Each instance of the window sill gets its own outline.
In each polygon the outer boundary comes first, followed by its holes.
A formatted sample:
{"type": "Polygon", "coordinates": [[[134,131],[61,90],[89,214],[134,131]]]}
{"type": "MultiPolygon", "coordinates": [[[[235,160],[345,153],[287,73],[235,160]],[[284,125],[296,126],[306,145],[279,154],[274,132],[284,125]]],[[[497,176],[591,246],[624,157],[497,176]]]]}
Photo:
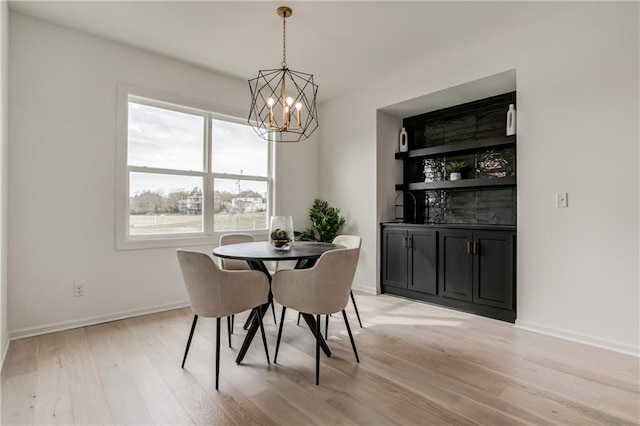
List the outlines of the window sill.
{"type": "Polygon", "coordinates": [[[206,245],[214,247],[218,246],[219,239],[221,235],[229,233],[248,233],[254,236],[258,241],[267,239],[268,234],[268,230],[240,230],[236,231],[215,232],[213,235],[183,236],[167,237],[145,238],[116,238],[116,251],[135,250],[165,248],[177,248],[189,246],[201,246],[206,245]]]}

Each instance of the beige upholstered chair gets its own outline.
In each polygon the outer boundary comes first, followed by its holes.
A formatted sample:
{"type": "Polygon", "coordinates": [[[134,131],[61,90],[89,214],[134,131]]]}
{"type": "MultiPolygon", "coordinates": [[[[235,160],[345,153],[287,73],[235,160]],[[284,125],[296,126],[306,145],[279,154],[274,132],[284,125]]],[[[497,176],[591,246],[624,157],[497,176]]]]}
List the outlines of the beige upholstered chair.
{"type": "MultiPolygon", "coordinates": [[[[333,244],[342,245],[348,248],[355,248],[360,249],[362,240],[361,237],[354,235],[337,235],[332,242],[333,244]]],[[[360,326],[362,329],[362,324],[361,320],[353,292],[354,291],[350,290],[350,297],[360,326]]],[[[325,325],[325,337],[329,338],[328,337],[328,333],[329,315],[327,315],[325,325]]]]}
{"type": "MultiPolygon", "coordinates": [[[[220,327],[221,317],[226,317],[255,308],[267,303],[269,290],[269,281],[265,274],[259,271],[228,271],[220,269],[209,255],[200,252],[177,249],[177,255],[194,316],[182,363],[182,369],[185,363],[198,318],[199,316],[216,318],[216,389],[218,389],[218,382],[220,358],[220,327]]],[[[265,333],[263,327],[261,315],[255,315],[258,319],[268,364],[270,363],[265,333]]]]}
{"type": "MultiPolygon", "coordinates": [[[[252,234],[244,233],[228,233],[220,236],[219,243],[220,246],[239,243],[254,242],[255,238],[252,234]]],[[[221,268],[227,270],[251,270],[248,264],[245,260],[228,259],[221,258],[221,268]]],[[[234,326],[234,316],[227,319],[229,338],[229,347],[231,347],[231,334],[233,334],[234,326]]],[[[276,321],[275,306],[272,303],[272,312],[275,324],[276,321]]],[[[247,320],[244,327],[246,330],[252,318],[251,315],[247,320]]]]}
{"type": "MultiPolygon", "coordinates": [[[[337,235],[331,243],[338,245],[342,245],[348,248],[355,248],[360,249],[362,240],[361,237],[353,235],[337,235]]],[[[353,292],[350,289],[350,297],[360,326],[362,329],[362,324],[361,320],[353,292]]],[[[328,338],[328,333],[329,319],[330,315],[327,315],[325,319],[325,338],[328,338]]],[[[300,314],[298,317],[298,326],[300,321],[300,314]]]]}
{"type": "MultiPolygon", "coordinates": [[[[224,234],[220,236],[219,243],[220,246],[232,244],[251,242],[256,241],[253,235],[246,233],[230,233],[228,234],[224,234]]],[[[229,270],[248,270],[250,269],[246,261],[242,260],[231,259],[227,259],[221,258],[221,265],[222,269],[229,270]]]]}
{"type": "Polygon", "coordinates": [[[342,249],[325,252],[312,268],[306,269],[283,270],[276,272],[272,280],[272,291],[275,299],[283,305],[282,315],[278,335],[274,359],[276,363],[284,322],[286,308],[290,308],[306,314],[316,315],[316,384],[319,384],[319,355],[321,334],[320,329],[320,315],[326,315],[342,311],[343,316],[357,362],[359,362],[357,351],[346,314],[344,310],[349,300],[349,294],[357,265],[359,249],[342,249]]]}

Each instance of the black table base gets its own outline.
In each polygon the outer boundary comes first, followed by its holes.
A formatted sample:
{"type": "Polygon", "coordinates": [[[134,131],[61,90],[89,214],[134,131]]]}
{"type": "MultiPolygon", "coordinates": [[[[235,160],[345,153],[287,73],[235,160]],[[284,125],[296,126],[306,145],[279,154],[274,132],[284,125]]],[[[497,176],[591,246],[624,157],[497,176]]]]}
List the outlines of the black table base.
{"type": "MultiPolygon", "coordinates": [[[[247,334],[244,340],[241,348],[236,359],[236,363],[240,364],[243,360],[250,345],[259,327],[259,323],[256,317],[258,314],[262,319],[268,310],[271,303],[273,303],[273,296],[270,288],[268,296],[268,302],[261,306],[253,309],[249,318],[251,321],[247,330],[247,334]]],[[[251,269],[263,272],[268,278],[271,287],[271,275],[263,261],[255,260],[246,260],[251,269]]],[[[317,337],[316,325],[316,321],[312,314],[301,314],[315,338],[317,337]]],[[[295,269],[311,268],[315,263],[315,259],[298,259],[295,269]]],[[[330,358],[331,352],[320,332],[320,346],[325,354],[330,358]]]]}

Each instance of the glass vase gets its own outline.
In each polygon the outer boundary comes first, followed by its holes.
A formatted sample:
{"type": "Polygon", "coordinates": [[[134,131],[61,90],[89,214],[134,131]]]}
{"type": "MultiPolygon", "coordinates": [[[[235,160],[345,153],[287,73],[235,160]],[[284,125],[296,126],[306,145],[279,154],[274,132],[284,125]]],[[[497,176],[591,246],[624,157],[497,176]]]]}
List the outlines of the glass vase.
{"type": "Polygon", "coordinates": [[[269,240],[273,247],[278,250],[289,250],[294,238],[294,234],[292,216],[272,216],[270,221],[269,236],[269,240]]]}

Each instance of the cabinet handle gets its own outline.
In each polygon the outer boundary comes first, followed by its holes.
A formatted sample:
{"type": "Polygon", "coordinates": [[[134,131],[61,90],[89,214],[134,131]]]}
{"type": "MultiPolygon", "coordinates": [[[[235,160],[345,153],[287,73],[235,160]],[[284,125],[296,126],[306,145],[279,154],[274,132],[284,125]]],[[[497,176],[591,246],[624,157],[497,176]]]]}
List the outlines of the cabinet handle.
{"type": "Polygon", "coordinates": [[[472,243],[471,241],[467,241],[467,253],[472,254],[473,254],[472,247],[472,243]]]}
{"type": "Polygon", "coordinates": [[[408,240],[407,242],[408,238],[407,237],[403,237],[403,248],[407,248],[408,246],[408,240]]]}
{"type": "Polygon", "coordinates": [[[408,248],[412,248],[413,244],[412,237],[410,237],[406,240],[408,240],[408,248]]]}
{"type": "Polygon", "coordinates": [[[477,242],[473,242],[473,254],[479,254],[479,243],[477,242]]]}

